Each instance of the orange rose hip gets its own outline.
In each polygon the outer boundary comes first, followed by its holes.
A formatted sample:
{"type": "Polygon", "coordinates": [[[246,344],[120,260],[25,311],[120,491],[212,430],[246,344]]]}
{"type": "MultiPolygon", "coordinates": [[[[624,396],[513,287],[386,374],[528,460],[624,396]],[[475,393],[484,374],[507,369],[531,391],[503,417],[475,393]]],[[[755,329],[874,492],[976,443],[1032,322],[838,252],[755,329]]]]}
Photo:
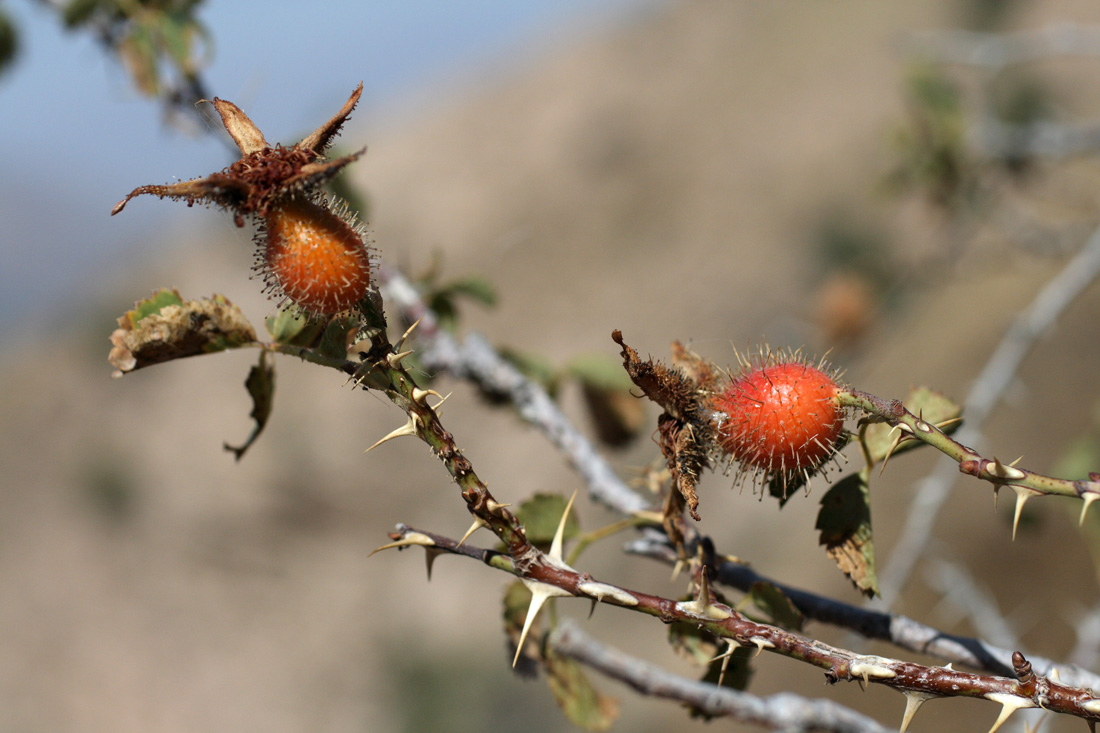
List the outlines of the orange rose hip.
{"type": "Polygon", "coordinates": [[[723,391],[713,397],[712,406],[719,413],[718,440],[723,451],[740,464],[741,472],[789,479],[797,476],[808,477],[835,452],[843,429],[844,412],[837,399],[838,385],[832,377],[819,369],[797,361],[781,361],[755,367],[733,379],[723,391]]]}
{"type": "Polygon", "coordinates": [[[268,286],[275,294],[284,296],[304,310],[317,315],[331,315],[354,307],[367,293],[371,285],[371,255],[360,230],[339,213],[316,201],[293,197],[265,214],[258,237],[261,248],[258,269],[262,271],[268,286]]]}

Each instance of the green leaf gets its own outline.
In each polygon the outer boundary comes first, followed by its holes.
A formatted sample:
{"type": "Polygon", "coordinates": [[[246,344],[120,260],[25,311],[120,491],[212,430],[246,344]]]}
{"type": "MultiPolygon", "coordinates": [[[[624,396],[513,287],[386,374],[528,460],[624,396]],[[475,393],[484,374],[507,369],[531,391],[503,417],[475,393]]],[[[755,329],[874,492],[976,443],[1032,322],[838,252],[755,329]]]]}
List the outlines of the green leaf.
{"type": "MultiPolygon", "coordinates": [[[[937,425],[959,417],[963,408],[944,395],[922,385],[912,389],[903,403],[908,410],[930,424],[937,425]]],[[[864,437],[873,465],[882,461],[887,454],[892,441],[897,437],[898,431],[883,423],[873,423],[868,425],[864,437]]],[[[925,445],[922,441],[908,440],[901,443],[893,453],[894,456],[925,445]]],[[[962,422],[953,422],[941,428],[946,434],[951,434],[961,426],[962,422]]]]}
{"type": "Polygon", "coordinates": [[[287,305],[279,310],[276,315],[265,320],[266,329],[275,342],[290,345],[308,347],[313,345],[325,325],[320,322],[305,315],[295,305],[287,305]]]}
{"type": "Polygon", "coordinates": [[[474,275],[448,283],[437,292],[451,298],[461,296],[472,300],[488,307],[496,306],[497,298],[495,289],[489,280],[480,276],[474,275]]]}
{"type": "Polygon", "coordinates": [[[342,317],[332,319],[325,328],[318,351],[324,356],[336,359],[346,359],[348,355],[348,337],[358,325],[355,319],[342,317]]]}
{"type": "Polygon", "coordinates": [[[856,473],[846,477],[833,486],[822,498],[816,526],[820,531],[819,542],[841,570],[861,592],[871,598],[878,593],[869,501],[869,487],[861,473],[856,473]]]}
{"type": "Polygon", "coordinates": [[[607,731],[613,726],[619,715],[619,705],[617,700],[601,694],[594,688],[579,663],[574,660],[551,653],[545,659],[549,687],[555,699],[570,722],[580,728],[590,731],[607,731]]]}
{"type": "Polygon", "coordinates": [[[551,398],[555,398],[561,382],[561,375],[549,360],[542,355],[519,351],[505,346],[498,349],[500,356],[514,366],[526,377],[542,386],[551,398]]]}
{"type": "Polygon", "coordinates": [[[160,290],[152,297],[136,304],[135,308],[117,319],[119,327],[110,337],[113,346],[107,360],[118,369],[116,376],[144,367],[186,357],[236,348],[255,343],[256,335],[251,325],[236,306],[221,295],[193,301],[183,301],[175,290],[160,290]]]}
{"type": "MultiPolygon", "coordinates": [[[[550,546],[568,502],[564,497],[554,494],[536,494],[521,505],[515,515],[524,526],[528,540],[542,549],[550,546]]],[[[565,525],[563,539],[568,540],[578,535],[581,529],[574,508],[570,513],[565,525]]]]}
{"type": "Polygon", "coordinates": [[[773,624],[785,629],[796,631],[801,631],[804,623],[804,618],[802,613],[782,590],[772,583],[760,581],[751,586],[748,596],[754,605],[769,617],[773,624]]]}
{"type": "Polygon", "coordinates": [[[635,385],[623,367],[622,359],[603,353],[597,354],[582,354],[575,357],[565,366],[565,372],[583,384],[606,389],[616,389],[628,391],[635,385]]]}
{"type": "Polygon", "coordinates": [[[176,289],[165,288],[155,292],[151,297],[134,304],[135,308],[126,314],[131,327],[135,327],[145,318],[151,315],[160,313],[166,306],[181,305],[184,301],[176,289]]]}
{"type": "Polygon", "coordinates": [[[254,428],[242,446],[234,447],[227,443],[223,444],[224,449],[233,453],[238,461],[259,436],[266,425],[272,410],[274,390],[274,366],[271,364],[266,351],[261,351],[258,364],[252,367],[246,380],[245,385],[253,401],[253,408],[249,415],[255,422],[254,428]]]}

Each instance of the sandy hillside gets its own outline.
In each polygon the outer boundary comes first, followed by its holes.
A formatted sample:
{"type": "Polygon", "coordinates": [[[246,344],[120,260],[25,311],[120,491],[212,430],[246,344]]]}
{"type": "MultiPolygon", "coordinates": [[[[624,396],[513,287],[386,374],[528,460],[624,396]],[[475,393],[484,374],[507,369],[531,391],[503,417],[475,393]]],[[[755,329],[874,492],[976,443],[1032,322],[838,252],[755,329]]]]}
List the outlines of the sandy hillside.
{"type": "MultiPolygon", "coordinates": [[[[112,318],[154,286],[175,285],[188,296],[223,291],[257,322],[271,309],[248,279],[248,239],[212,214],[195,213],[202,231],[160,234],[180,240],[180,259],[150,271],[119,273],[91,314],[5,356],[0,400],[0,506],[0,730],[151,731],[569,730],[543,685],[511,676],[499,627],[500,574],[448,557],[437,562],[429,585],[418,553],[368,555],[397,521],[460,536],[469,520],[445,473],[419,443],[395,441],[364,457],[361,450],[401,422],[399,412],[380,398],[348,390],[337,375],[282,360],[273,419],[260,443],[238,465],[220,447],[247,435],[249,402],[241,386],[253,354],[222,354],[110,380],[105,358],[112,318]]],[[[884,396],[899,396],[920,381],[961,398],[1012,317],[1065,260],[1060,251],[1023,251],[994,226],[945,264],[936,260],[946,229],[927,206],[890,198],[880,184],[895,161],[891,140],[905,117],[903,35],[955,22],[943,4],[821,4],[684,2],[657,9],[613,31],[500,71],[489,86],[450,92],[399,116],[356,120],[344,136],[371,146],[355,173],[371,197],[371,225],[382,257],[416,274],[438,254],[447,277],[485,274],[498,286],[498,309],[467,308],[465,326],[560,365],[583,353],[616,354],[608,334],[617,327],[640,352],[664,357],[673,338],[724,364],[732,361],[731,346],[768,341],[823,352],[833,346],[823,327],[824,232],[838,229],[867,235],[906,286],[869,311],[864,337],[832,352],[851,383],[884,396]]],[[[1028,648],[1057,658],[1072,646],[1072,614],[1096,601],[1094,571],[1070,510],[1051,501],[1011,544],[1004,506],[995,515],[985,487],[961,484],[939,524],[937,551],[983,579],[1028,648]]],[[[1069,311],[1030,359],[987,435],[999,454],[1045,470],[1075,438],[1097,429],[1100,293],[1093,291],[1069,311]]],[[[732,491],[720,474],[703,482],[703,527],[720,545],[768,574],[854,602],[857,598],[815,544],[816,493],[783,509],[732,491]]],[[[570,492],[580,484],[542,439],[459,383],[444,419],[499,500],[518,501],[537,491],[570,492]]],[[[1040,168],[1019,195],[1062,231],[1088,232],[1100,213],[1095,173],[1084,163],[1068,170],[1040,168]]],[[[849,685],[824,689],[819,671],[766,655],[759,662],[753,691],[828,695],[894,724],[903,708],[899,696],[849,685]]],[[[881,551],[888,558],[916,481],[933,461],[915,456],[898,460],[876,486],[875,520],[881,551]]],[[[600,608],[588,629],[664,666],[694,674],[663,645],[664,628],[647,619],[600,608]]],[[[666,568],[620,557],[615,540],[586,554],[586,571],[630,586],[675,596],[666,568]]],[[[676,709],[601,682],[625,706],[619,730],[705,729],[676,709]]],[[[952,630],[969,631],[918,575],[896,608],[952,630]]],[[[919,725],[988,726],[997,713],[991,705],[947,700],[916,719],[919,725]]],[[[1094,65],[1054,68],[1081,115],[1100,108],[1094,65]]],[[[1100,11],[1085,3],[1064,3],[1015,16],[1022,28],[1065,18],[1098,23],[1100,11]]],[[[610,460],[625,476],[654,457],[645,437],[610,460]]],[[[611,515],[584,502],[579,513],[588,528],[612,520],[611,515]]],[[[576,389],[562,399],[583,424],[576,389]]],[[[586,609],[563,602],[559,611],[583,619],[586,609]]]]}

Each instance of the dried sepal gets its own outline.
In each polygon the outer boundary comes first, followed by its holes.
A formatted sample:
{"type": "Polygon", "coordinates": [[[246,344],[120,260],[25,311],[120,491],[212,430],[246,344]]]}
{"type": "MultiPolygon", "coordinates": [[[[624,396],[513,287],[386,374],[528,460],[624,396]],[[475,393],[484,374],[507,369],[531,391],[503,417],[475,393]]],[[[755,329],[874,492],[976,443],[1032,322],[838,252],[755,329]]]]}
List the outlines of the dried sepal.
{"type": "Polygon", "coordinates": [[[293,146],[269,145],[261,131],[241,109],[231,102],[214,97],[211,102],[241,153],[240,159],[224,169],[205,177],[164,185],[147,185],[136,188],[112,209],[112,215],[120,213],[131,198],[146,194],[186,201],[190,205],[197,203],[213,204],[233,212],[238,226],[243,226],[246,216],[265,215],[287,198],[310,194],[342,168],[360,157],[364,150],[332,160],[324,160],[323,154],[356,105],[362,92],[361,82],[339,112],[307,137],[293,146]]]}

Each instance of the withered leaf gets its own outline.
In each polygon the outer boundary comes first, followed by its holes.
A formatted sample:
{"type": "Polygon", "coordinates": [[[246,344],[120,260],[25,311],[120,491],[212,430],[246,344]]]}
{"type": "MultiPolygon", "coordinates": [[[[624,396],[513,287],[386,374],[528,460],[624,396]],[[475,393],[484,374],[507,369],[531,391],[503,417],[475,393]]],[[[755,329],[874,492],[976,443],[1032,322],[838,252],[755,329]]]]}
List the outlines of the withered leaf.
{"type": "Polygon", "coordinates": [[[245,385],[253,401],[253,408],[250,414],[256,425],[242,446],[234,447],[227,443],[223,444],[224,449],[233,453],[238,461],[259,436],[263,430],[270,416],[273,402],[274,386],[274,367],[271,363],[266,351],[262,351],[258,363],[250,369],[245,385]]]}
{"type": "Polygon", "coordinates": [[[859,473],[846,477],[833,486],[822,498],[816,526],[820,531],[819,542],[841,570],[863,594],[871,598],[878,593],[869,499],[869,487],[859,473]]]}
{"type": "Polygon", "coordinates": [[[176,290],[162,289],[149,298],[140,302],[118,319],[118,327],[110,337],[112,345],[108,360],[117,370],[116,377],[140,368],[185,357],[237,348],[256,342],[255,331],[239,309],[222,295],[191,301],[183,300],[176,290]]]}

